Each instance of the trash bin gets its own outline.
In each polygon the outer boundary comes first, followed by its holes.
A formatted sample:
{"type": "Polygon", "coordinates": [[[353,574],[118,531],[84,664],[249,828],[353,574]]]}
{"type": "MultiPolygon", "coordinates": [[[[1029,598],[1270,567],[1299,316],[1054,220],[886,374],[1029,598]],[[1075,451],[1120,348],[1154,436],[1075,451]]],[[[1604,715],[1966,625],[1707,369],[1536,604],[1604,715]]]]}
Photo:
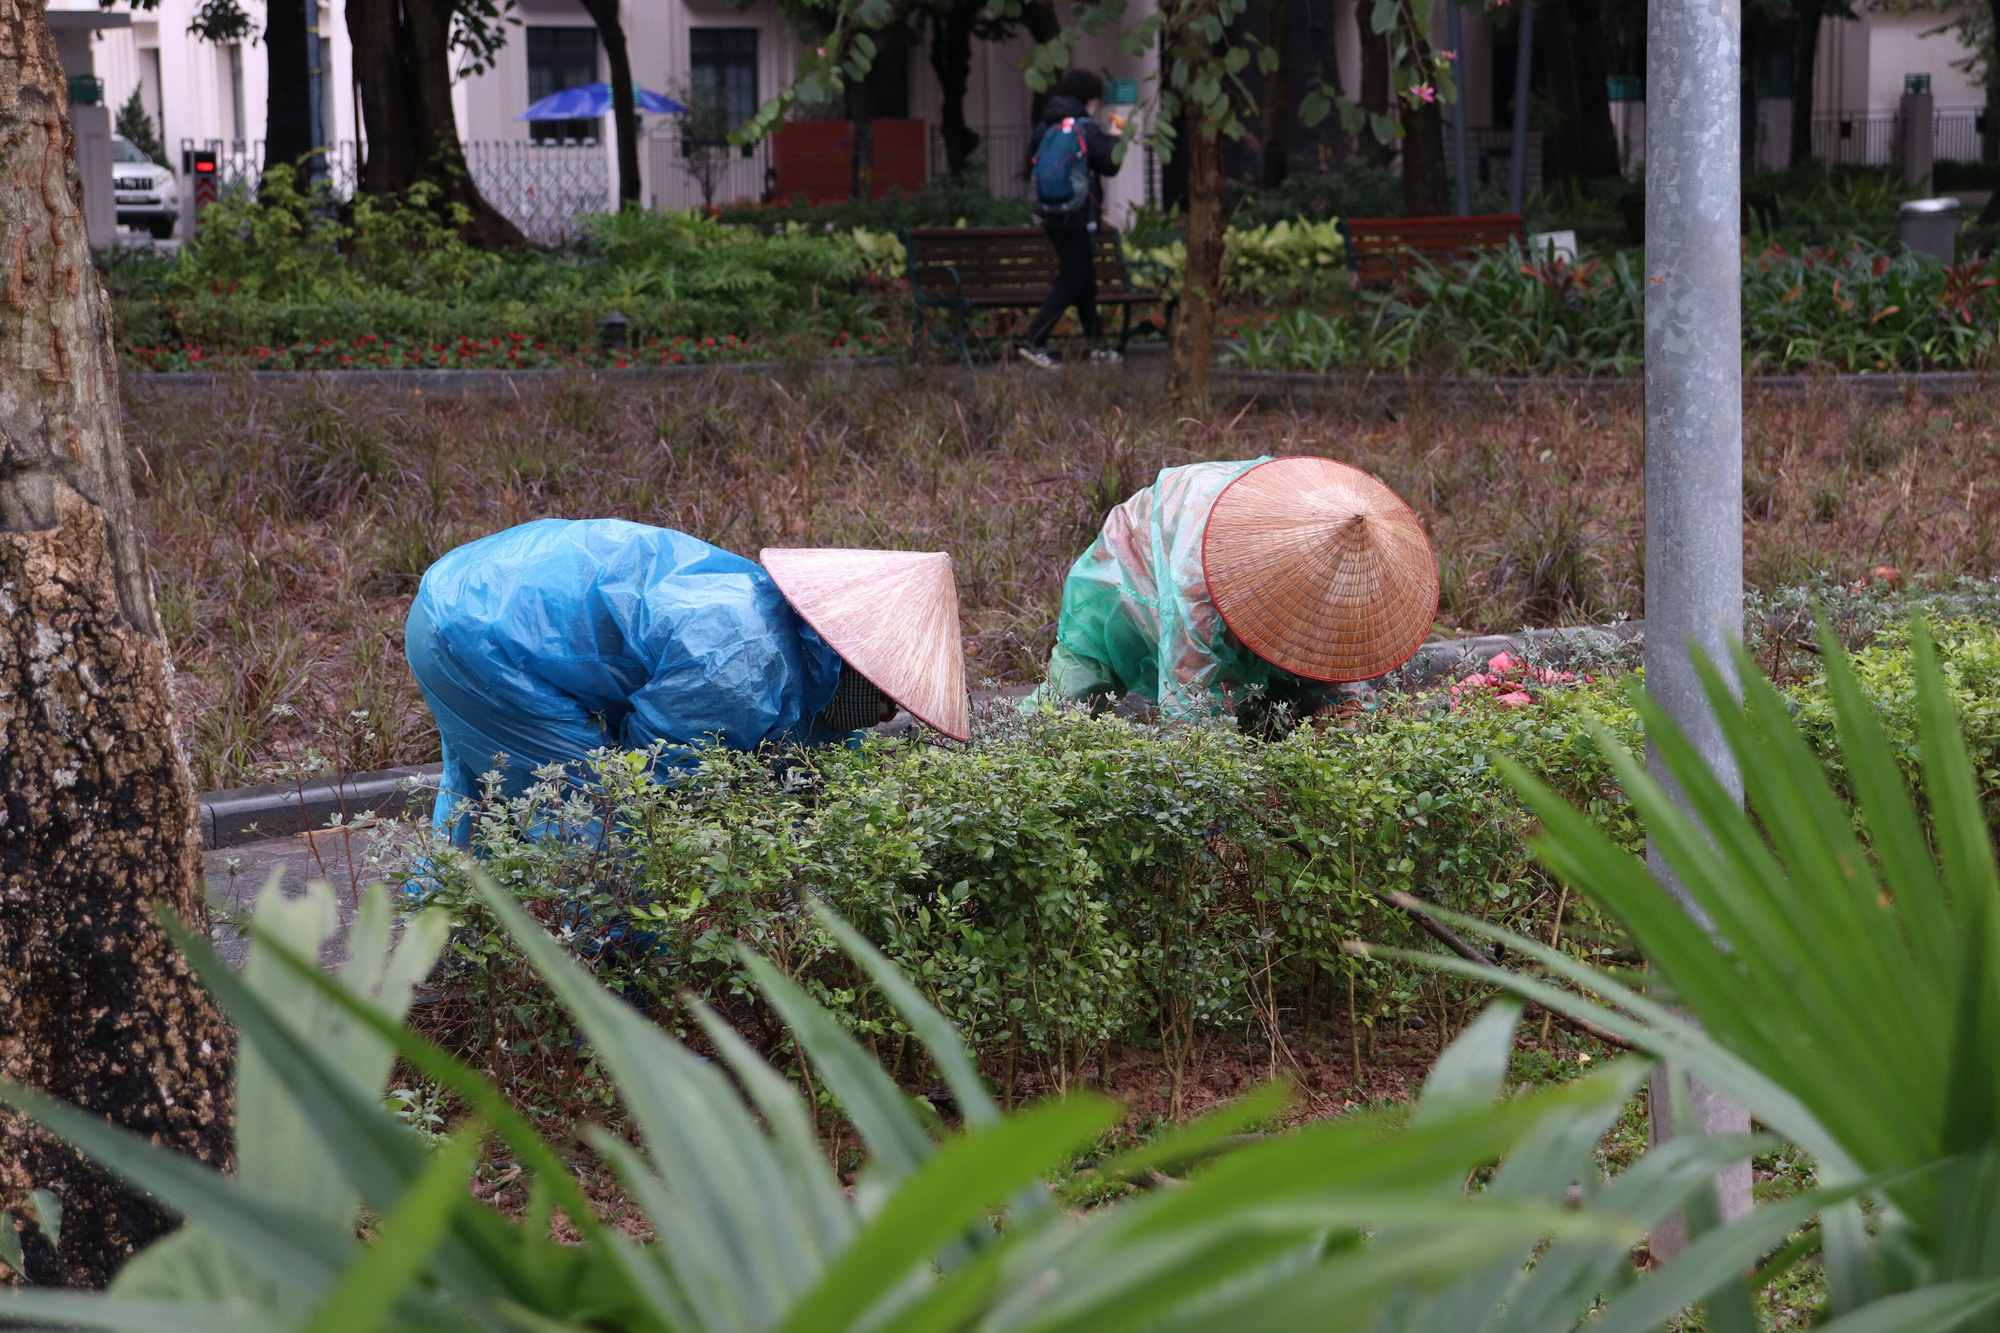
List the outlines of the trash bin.
{"type": "Polygon", "coordinates": [[[1955,257],[1955,241],[1961,226],[1962,207],[1959,198],[1945,197],[1909,201],[1901,205],[1900,216],[1901,241],[1906,249],[1935,256],[1949,264],[1955,257]]]}

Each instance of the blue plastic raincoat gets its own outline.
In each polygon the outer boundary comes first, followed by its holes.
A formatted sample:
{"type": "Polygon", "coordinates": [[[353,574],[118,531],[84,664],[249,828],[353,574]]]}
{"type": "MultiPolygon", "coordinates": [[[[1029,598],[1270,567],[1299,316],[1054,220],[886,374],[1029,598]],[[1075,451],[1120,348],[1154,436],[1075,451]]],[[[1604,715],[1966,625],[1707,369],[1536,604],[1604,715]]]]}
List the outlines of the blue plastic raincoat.
{"type": "Polygon", "coordinates": [[[767,741],[822,743],[840,738],[812,736],[807,722],[833,697],[841,669],[840,658],[794,611],[765,571],[755,563],[679,532],[618,520],[548,520],[524,524],[457,548],[437,561],[422,578],[406,627],[407,659],[437,722],[443,743],[444,779],[434,818],[443,827],[457,801],[478,793],[477,779],[505,755],[503,791],[518,796],[532,781],[532,770],[555,762],[578,763],[598,747],[642,749],[664,740],[670,751],[714,742],[745,750],[767,741]]]}

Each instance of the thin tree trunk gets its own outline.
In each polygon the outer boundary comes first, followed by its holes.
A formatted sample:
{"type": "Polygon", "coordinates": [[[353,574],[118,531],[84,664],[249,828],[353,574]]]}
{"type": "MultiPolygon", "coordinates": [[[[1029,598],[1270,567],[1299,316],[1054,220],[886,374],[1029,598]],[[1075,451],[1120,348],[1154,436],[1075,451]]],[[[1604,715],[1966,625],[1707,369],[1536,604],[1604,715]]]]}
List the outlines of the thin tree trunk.
{"type": "Polygon", "coordinates": [[[310,66],[306,5],[317,0],[270,0],[263,37],[266,46],[268,75],[265,167],[298,166],[316,147],[311,125],[310,66]]]}
{"type": "MultiPolygon", "coordinates": [[[[1036,45],[1044,45],[1054,40],[1061,33],[1063,25],[1052,0],[1025,0],[1021,8],[1020,21],[1036,45]]],[[[1030,99],[1030,125],[1035,132],[1029,136],[1031,140],[1038,138],[1045,110],[1051,95],[1049,91],[1032,91],[1030,99]]]]}
{"type": "Polygon", "coordinates": [[[1802,163],[1813,155],[1812,134],[1815,95],[1814,78],[1820,30],[1823,22],[1824,6],[1822,0],[1794,0],[1794,25],[1790,66],[1791,118],[1787,162],[1791,165],[1802,163]]]}
{"type": "MultiPolygon", "coordinates": [[[[1450,213],[1444,158],[1441,106],[1437,101],[1406,97],[1402,99],[1404,212],[1409,216],[1435,216],[1450,213]]],[[[1412,58],[1419,68],[1427,68],[1430,62],[1430,50],[1420,43],[1412,58]]]]}
{"type": "MultiPolygon", "coordinates": [[[[166,906],[205,933],[207,923],[193,787],[175,731],[166,661],[122,437],[109,303],[90,258],[67,110],[66,81],[41,3],[0,9],[0,251],[9,257],[0,333],[0,693],[0,1076],[47,1092],[215,1167],[227,1166],[230,1146],[232,1046],[228,1027],[151,915],[166,906]]],[[[19,1220],[28,1281],[101,1287],[132,1252],[176,1226],[165,1212],[13,1114],[0,1115],[0,1202],[19,1220]],[[48,1189],[64,1206],[60,1249],[53,1252],[27,1216],[25,1191],[48,1189]]]]}
{"type": "Polygon", "coordinates": [[[603,43],[611,76],[614,130],[618,165],[618,196],[621,206],[639,204],[642,192],[639,161],[637,115],[629,52],[620,17],[620,0],[579,0],[592,19],[603,43]]]}
{"type": "Polygon", "coordinates": [[[1617,177],[1620,173],[1617,141],[1610,117],[1604,36],[1598,9],[1599,0],[1543,0],[1536,25],[1536,40],[1541,43],[1540,57],[1560,124],[1548,140],[1548,165],[1553,179],[1617,177]]]}
{"type": "Polygon", "coordinates": [[[1196,105],[1185,104],[1188,129],[1186,140],[1189,187],[1187,255],[1170,365],[1170,390],[1189,406],[1200,406],[1206,398],[1216,312],[1222,275],[1226,221],[1223,214],[1224,181],[1219,127],[1196,105]]]}
{"type": "Polygon", "coordinates": [[[872,99],[866,81],[861,80],[848,84],[848,99],[852,142],[850,199],[864,204],[873,200],[873,134],[872,99]]]}
{"type": "Polygon", "coordinates": [[[957,0],[934,15],[929,60],[939,81],[941,97],[940,133],[945,151],[947,175],[955,181],[963,176],[981,139],[966,123],[964,105],[971,70],[973,31],[980,5],[977,0],[957,0]]]}
{"type": "MultiPolygon", "coordinates": [[[[1982,155],[1986,161],[2000,161],[2000,0],[1988,0],[1990,13],[1990,31],[1996,54],[1989,59],[1986,75],[1986,126],[1982,147],[1982,155]]],[[[1982,216],[1982,222],[2000,224],[2000,190],[1995,190],[1982,216]]]]}
{"type": "Polygon", "coordinates": [[[369,148],[361,187],[377,197],[400,196],[420,181],[438,186],[441,203],[463,205],[469,216],[461,230],[469,242],[490,248],[517,248],[527,244],[517,227],[483,198],[468,172],[452,109],[449,37],[453,11],[451,0],[346,0],[345,8],[361,87],[361,107],[369,148]]]}
{"type": "Polygon", "coordinates": [[[1373,31],[1366,6],[1357,6],[1357,23],[1360,31],[1359,50],[1361,69],[1360,104],[1370,117],[1360,136],[1360,147],[1365,160],[1379,167],[1387,167],[1395,156],[1395,145],[1380,139],[1374,131],[1374,117],[1387,117],[1391,110],[1390,57],[1387,35],[1373,31]]]}
{"type": "Polygon", "coordinates": [[[1276,189],[1286,181],[1289,169],[1288,131],[1293,115],[1291,18],[1292,0],[1271,0],[1269,43],[1277,57],[1276,67],[1264,78],[1261,134],[1262,146],[1262,183],[1264,189],[1276,189]]]}

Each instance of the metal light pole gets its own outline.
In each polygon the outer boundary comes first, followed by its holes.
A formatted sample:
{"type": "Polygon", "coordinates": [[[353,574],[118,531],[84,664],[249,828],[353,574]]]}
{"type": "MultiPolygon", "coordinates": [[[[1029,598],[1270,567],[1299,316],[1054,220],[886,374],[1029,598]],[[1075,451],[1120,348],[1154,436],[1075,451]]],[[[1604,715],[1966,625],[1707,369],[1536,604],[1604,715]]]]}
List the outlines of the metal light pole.
{"type": "MultiPolygon", "coordinates": [[[[1728,642],[1742,633],[1742,395],[1740,183],[1740,0],[1651,0],[1648,23],[1645,291],[1645,685],[1723,782],[1741,795],[1740,777],[1692,668],[1690,642],[1727,670],[1728,642]]],[[[1690,1087],[1702,1133],[1747,1132],[1748,1114],[1698,1084],[1690,1087]]],[[[1749,1211],[1751,1170],[1747,1160],[1716,1177],[1725,1218],[1749,1211]]],[[[1652,1103],[1654,1141],[1670,1136],[1666,1078],[1656,1072],[1652,1103]]],[[[1700,914],[1654,850],[1650,866],[1690,912],[1700,914]]],[[[1653,1238],[1656,1251],[1671,1253],[1682,1241],[1677,1220],[1653,1238]]],[[[1666,778],[1655,754],[1648,754],[1654,777],[1666,778]]]]}
{"type": "Polygon", "coordinates": [[[1465,57],[1462,33],[1462,21],[1458,0],[1446,0],[1447,38],[1455,61],[1454,80],[1457,91],[1452,110],[1453,158],[1456,215],[1463,216],[1470,215],[1470,180],[1464,71],[1465,57]]]}
{"type": "Polygon", "coordinates": [[[1518,28],[1510,159],[1509,212],[1518,215],[1523,212],[1525,199],[1528,110],[1531,75],[1535,0],[1520,0],[1521,8],[1518,28]]]}

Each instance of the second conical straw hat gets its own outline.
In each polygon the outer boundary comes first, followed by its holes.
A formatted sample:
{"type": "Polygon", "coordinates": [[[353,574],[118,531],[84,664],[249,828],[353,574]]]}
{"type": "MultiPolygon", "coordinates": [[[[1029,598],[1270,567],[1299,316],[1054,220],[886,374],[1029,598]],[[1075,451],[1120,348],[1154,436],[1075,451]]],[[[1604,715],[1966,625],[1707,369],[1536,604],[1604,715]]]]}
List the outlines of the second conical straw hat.
{"type": "Polygon", "coordinates": [[[1424,641],[1435,619],[1439,587],[1435,558],[1416,516],[1396,494],[1375,477],[1344,464],[1321,458],[1285,457],[1256,465],[1227,486],[1212,507],[1203,538],[1203,564],[1211,597],[1228,628],[1256,655],[1299,676],[1326,681],[1368,680],[1404,663],[1424,641]]]}
{"type": "Polygon", "coordinates": [[[956,591],[950,555],[940,552],[802,548],[764,548],[759,559],[790,604],[847,663],[921,721],[961,742],[970,738],[966,679],[956,591]]]}

